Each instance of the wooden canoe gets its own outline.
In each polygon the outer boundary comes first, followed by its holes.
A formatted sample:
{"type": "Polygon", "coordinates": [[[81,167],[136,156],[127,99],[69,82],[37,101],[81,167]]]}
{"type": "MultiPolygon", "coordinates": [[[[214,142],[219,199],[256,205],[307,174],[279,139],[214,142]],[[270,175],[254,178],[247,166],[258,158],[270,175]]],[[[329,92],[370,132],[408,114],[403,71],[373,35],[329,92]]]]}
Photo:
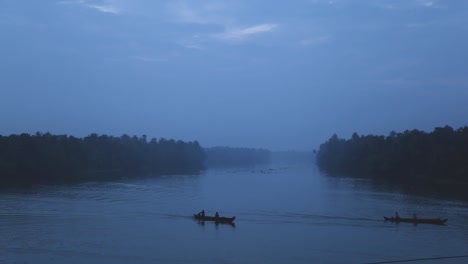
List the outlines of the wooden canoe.
{"type": "Polygon", "coordinates": [[[415,218],[417,219],[411,218],[402,218],[388,217],[384,217],[385,222],[386,221],[389,221],[397,223],[401,222],[405,222],[417,224],[435,224],[440,225],[444,224],[449,220],[447,219],[433,219],[415,218]]]}
{"type": "Polygon", "coordinates": [[[201,221],[212,221],[220,223],[232,223],[235,219],[237,217],[222,217],[206,216],[202,216],[195,214],[194,213],[194,218],[201,221]]]}

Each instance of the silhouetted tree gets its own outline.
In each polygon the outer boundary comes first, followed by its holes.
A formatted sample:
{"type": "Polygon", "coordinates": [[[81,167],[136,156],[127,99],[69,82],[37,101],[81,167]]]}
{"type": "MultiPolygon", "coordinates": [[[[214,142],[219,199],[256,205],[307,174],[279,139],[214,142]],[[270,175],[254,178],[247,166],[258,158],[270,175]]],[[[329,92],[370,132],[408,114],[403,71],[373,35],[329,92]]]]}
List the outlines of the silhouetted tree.
{"type": "Polygon", "coordinates": [[[160,139],[152,139],[148,142],[145,135],[139,138],[135,136],[122,135],[121,137],[93,134],[83,138],[77,138],[72,136],[44,134],[38,132],[33,135],[25,134],[5,136],[0,136],[0,186],[23,185],[42,183],[63,183],[68,182],[108,180],[123,177],[134,177],[151,174],[163,174],[196,173],[204,168],[205,152],[198,142],[188,142],[160,139]]]}
{"type": "Polygon", "coordinates": [[[322,169],[331,173],[342,174],[368,175],[376,177],[386,177],[415,180],[449,179],[458,180],[468,180],[468,127],[463,127],[456,130],[449,126],[437,127],[430,133],[417,130],[407,130],[402,133],[391,132],[387,137],[374,135],[360,136],[355,132],[349,140],[341,139],[335,134],[326,142],[320,146],[316,157],[318,166],[322,169]]]}

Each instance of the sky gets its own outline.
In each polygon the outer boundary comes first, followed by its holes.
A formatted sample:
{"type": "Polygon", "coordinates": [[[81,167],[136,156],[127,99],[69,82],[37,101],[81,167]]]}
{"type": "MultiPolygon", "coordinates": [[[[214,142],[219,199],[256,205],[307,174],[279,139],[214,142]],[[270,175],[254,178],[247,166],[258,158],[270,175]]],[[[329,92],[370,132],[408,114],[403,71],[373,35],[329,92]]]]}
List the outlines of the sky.
{"type": "Polygon", "coordinates": [[[41,0],[0,0],[0,135],[45,132],[83,136],[93,133],[113,135],[145,135],[149,138],[171,138],[190,141],[197,140],[205,147],[220,146],[266,148],[272,150],[312,150],[335,134],[348,139],[353,133],[387,135],[391,132],[415,129],[430,131],[435,127],[449,125],[455,128],[468,125],[468,0],[301,0],[276,1],[266,0],[41,0]]]}

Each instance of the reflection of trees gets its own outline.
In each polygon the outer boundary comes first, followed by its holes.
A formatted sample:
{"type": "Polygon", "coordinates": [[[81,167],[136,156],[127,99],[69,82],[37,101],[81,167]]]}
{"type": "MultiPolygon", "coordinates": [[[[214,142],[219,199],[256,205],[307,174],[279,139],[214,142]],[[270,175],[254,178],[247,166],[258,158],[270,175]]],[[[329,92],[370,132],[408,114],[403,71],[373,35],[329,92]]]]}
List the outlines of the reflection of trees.
{"type": "Polygon", "coordinates": [[[153,138],[148,142],[145,135],[141,137],[124,135],[120,137],[92,134],[84,138],[80,138],[64,135],[55,135],[37,133],[33,135],[25,134],[5,136],[0,136],[0,175],[3,186],[18,184],[51,183],[58,183],[91,180],[104,180],[124,176],[156,174],[194,173],[202,169],[205,158],[204,151],[198,142],[186,142],[162,139],[158,140],[153,138]]]}
{"type": "Polygon", "coordinates": [[[342,174],[384,176],[395,178],[416,179],[420,180],[429,179],[468,180],[468,127],[463,127],[456,130],[448,126],[435,128],[431,133],[417,130],[405,131],[401,133],[391,132],[387,137],[374,135],[360,136],[355,132],[349,140],[339,138],[335,133],[328,141],[321,145],[317,155],[317,163],[321,169],[333,173],[342,174]]]}

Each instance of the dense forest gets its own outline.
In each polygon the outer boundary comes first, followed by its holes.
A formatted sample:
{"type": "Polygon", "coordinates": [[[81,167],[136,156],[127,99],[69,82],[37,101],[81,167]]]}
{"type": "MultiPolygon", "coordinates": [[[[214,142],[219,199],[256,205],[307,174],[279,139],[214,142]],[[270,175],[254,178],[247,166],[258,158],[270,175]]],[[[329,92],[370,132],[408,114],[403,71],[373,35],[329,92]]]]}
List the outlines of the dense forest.
{"type": "Polygon", "coordinates": [[[405,131],[401,133],[391,132],[389,136],[377,136],[373,135],[359,136],[355,132],[349,140],[341,139],[335,134],[325,143],[320,146],[316,160],[319,167],[325,171],[334,174],[339,174],[368,176],[401,180],[428,180],[464,182],[468,182],[468,127],[463,127],[456,130],[448,126],[436,128],[430,133],[418,130],[405,131]]]}
{"type": "Polygon", "coordinates": [[[247,166],[251,166],[259,164],[265,164],[271,162],[271,152],[265,149],[243,148],[218,147],[214,147],[205,149],[206,157],[206,167],[224,167],[247,166]]]}
{"type": "Polygon", "coordinates": [[[145,135],[140,137],[124,135],[120,137],[94,134],[81,138],[70,136],[37,133],[33,135],[27,134],[0,136],[0,186],[26,185],[41,183],[67,183],[71,182],[107,180],[124,177],[131,177],[149,175],[195,173],[204,168],[205,154],[203,149],[198,142],[187,142],[154,138],[148,141],[145,135]]]}

